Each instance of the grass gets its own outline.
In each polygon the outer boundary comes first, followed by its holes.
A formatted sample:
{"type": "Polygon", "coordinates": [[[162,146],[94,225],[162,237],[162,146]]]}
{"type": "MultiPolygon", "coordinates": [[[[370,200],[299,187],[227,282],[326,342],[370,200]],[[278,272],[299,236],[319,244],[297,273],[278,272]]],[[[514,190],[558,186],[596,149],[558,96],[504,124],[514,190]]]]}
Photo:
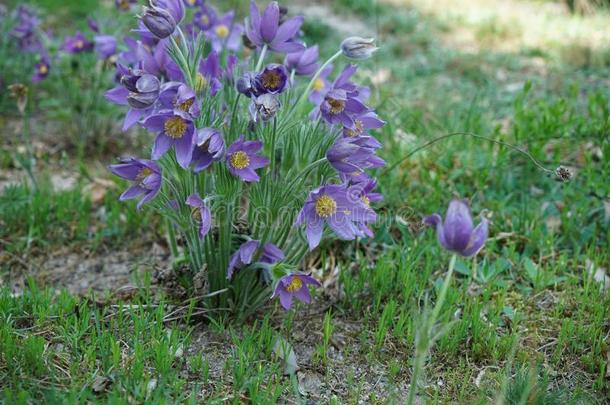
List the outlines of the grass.
{"type": "MultiPolygon", "coordinates": [[[[610,295],[602,289],[590,268],[608,268],[610,236],[607,207],[610,146],[608,142],[610,92],[607,85],[608,64],[568,65],[551,53],[507,50],[497,43],[519,35],[490,19],[466,24],[478,45],[475,50],[449,46],[445,38],[464,20],[428,15],[420,2],[410,2],[416,11],[360,0],[352,10],[356,17],[377,25],[384,46],[375,60],[364,62],[358,78],[373,83],[373,101],[388,124],[377,134],[384,145],[383,157],[393,164],[409,151],[435,137],[454,132],[469,132],[523,147],[551,171],[561,163],[577,171],[573,181],[562,184],[533,166],[528,159],[496,144],[458,135],[415,155],[381,177],[379,187],[385,198],[377,210],[383,215],[374,238],[366,243],[326,243],[319,254],[308,259],[309,268],[329,283],[328,292],[316,291],[315,304],[285,315],[273,304],[243,327],[211,322],[191,302],[178,300],[150,281],[150,274],[134,279],[134,293],[127,297],[74,296],[47,286],[33,273],[21,296],[4,287],[0,294],[0,395],[7,403],[48,402],[150,402],[263,403],[316,401],[322,403],[403,403],[409,389],[415,341],[426,308],[435,304],[449,261],[430,233],[419,226],[422,215],[443,210],[454,192],[471,200],[475,214],[484,210],[491,221],[491,238],[476,260],[457,260],[454,277],[439,315],[441,334],[427,358],[418,391],[420,399],[430,402],[533,404],[564,403],[604,403],[610,390],[608,368],[610,295]],[[300,371],[293,375],[283,375],[289,361],[274,350],[279,335],[293,347],[300,371]],[[384,84],[372,79],[387,70],[384,84]]],[[[45,180],[37,190],[24,185],[5,188],[0,199],[0,242],[5,256],[24,258],[65,247],[107,252],[145,237],[163,243],[158,222],[116,201],[118,190],[111,189],[101,203],[105,216],[83,191],[90,176],[82,176],[74,190],[55,192],[45,180]]],[[[304,27],[311,43],[323,40],[323,51],[332,52],[331,28],[319,20],[304,27]]],[[[0,272],[10,275],[19,265],[14,261],[0,262],[0,272]]],[[[2,157],[3,168],[12,170],[10,157],[2,157]]],[[[349,2],[341,1],[332,6],[343,11],[349,2]]],[[[38,169],[52,166],[52,157],[38,169]]],[[[111,158],[98,157],[106,165],[111,158]]]]}

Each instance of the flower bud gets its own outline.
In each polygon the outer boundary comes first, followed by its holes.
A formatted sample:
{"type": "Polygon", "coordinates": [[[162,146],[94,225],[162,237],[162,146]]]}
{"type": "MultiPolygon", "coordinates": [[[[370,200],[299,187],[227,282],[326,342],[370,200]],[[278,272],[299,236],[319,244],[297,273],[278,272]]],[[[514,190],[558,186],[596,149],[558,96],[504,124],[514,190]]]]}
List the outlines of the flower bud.
{"type": "Polygon", "coordinates": [[[268,93],[269,94],[264,94],[257,97],[253,100],[254,111],[251,111],[253,117],[253,121],[256,122],[257,118],[261,118],[263,121],[267,121],[274,117],[280,109],[280,103],[277,95],[268,93]]]}
{"type": "Polygon", "coordinates": [[[151,4],[151,7],[144,7],[144,14],[141,18],[143,23],[148,29],[152,33],[158,38],[163,39],[172,35],[176,28],[177,24],[174,18],[169,11],[151,4]]]}
{"type": "Polygon", "coordinates": [[[366,59],[371,57],[374,52],[378,50],[378,48],[375,43],[375,38],[350,37],[341,42],[341,49],[343,53],[347,58],[354,59],[366,59]]]}
{"type": "Polygon", "coordinates": [[[252,72],[247,72],[240,77],[237,81],[236,86],[238,92],[248,97],[250,97],[256,93],[256,73],[252,72]]]}
{"type": "Polygon", "coordinates": [[[158,78],[153,75],[148,74],[144,74],[136,79],[138,80],[133,81],[133,77],[121,81],[129,91],[129,94],[127,98],[128,104],[132,107],[138,109],[145,109],[151,107],[157,100],[159,96],[160,84],[158,78]]]}

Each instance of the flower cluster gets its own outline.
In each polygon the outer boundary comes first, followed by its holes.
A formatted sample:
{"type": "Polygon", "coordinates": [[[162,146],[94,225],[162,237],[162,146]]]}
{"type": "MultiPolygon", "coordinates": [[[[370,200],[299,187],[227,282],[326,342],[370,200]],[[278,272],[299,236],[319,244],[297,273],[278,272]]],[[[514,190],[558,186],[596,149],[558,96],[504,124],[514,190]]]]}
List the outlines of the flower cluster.
{"type": "MultiPolygon", "coordinates": [[[[223,14],[201,0],[155,0],[142,10],[136,36],[125,38],[125,50],[117,53],[117,85],[106,93],[108,101],[127,107],[124,130],[137,124],[155,136],[148,159],[129,157],[108,169],[132,183],[121,199],[142,197],[137,207],[147,203],[171,221],[169,232],[179,229],[193,273],[205,268],[213,296],[209,305],[232,306],[238,311],[255,310],[272,294],[288,310],[294,299],[310,302],[309,287],[320,285],[311,275],[299,270],[304,254],[320,245],[326,227],[343,240],[374,236],[370,227],[377,217],[370,204],[383,198],[372,190],[377,186],[369,171],[385,164],[377,154],[381,144],[368,132],[385,124],[367,104],[370,90],[352,81],[358,67],[349,64],[331,81],[332,63],[342,56],[358,60],[370,56],[376,48],[372,40],[346,39],[336,55],[320,64],[318,46],[307,47],[301,36],[302,17],[288,17],[274,0],[262,10],[251,0],[250,13],[243,25],[235,21],[233,11],[223,14]]],[[[94,46],[100,54],[116,50],[99,37],[94,46]]],[[[116,2],[126,9],[130,2],[116,2]]]]}

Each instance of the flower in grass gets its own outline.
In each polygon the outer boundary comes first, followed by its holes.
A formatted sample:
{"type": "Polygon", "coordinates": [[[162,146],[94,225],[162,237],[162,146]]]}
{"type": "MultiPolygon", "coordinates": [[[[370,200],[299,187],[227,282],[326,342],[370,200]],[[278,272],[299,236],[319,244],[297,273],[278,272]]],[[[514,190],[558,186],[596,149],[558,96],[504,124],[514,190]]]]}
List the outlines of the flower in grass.
{"type": "Polygon", "coordinates": [[[374,154],[381,145],[375,138],[368,136],[355,137],[357,138],[343,137],[339,137],[327,152],[327,159],[332,166],[340,173],[359,173],[364,171],[364,169],[381,167],[385,165],[385,161],[374,154]]]}
{"type": "Polygon", "coordinates": [[[237,80],[236,87],[238,92],[246,96],[246,97],[250,97],[258,95],[257,85],[256,84],[256,80],[257,74],[254,72],[246,72],[237,80]]]}
{"type": "Polygon", "coordinates": [[[178,82],[168,82],[163,84],[159,95],[160,109],[164,109],[168,110],[175,109],[189,114],[192,119],[197,118],[200,113],[200,108],[195,91],[185,84],[178,82]]]}
{"type": "Polygon", "coordinates": [[[358,137],[367,134],[367,130],[372,129],[377,129],[383,127],[386,123],[378,117],[378,115],[374,111],[370,111],[354,119],[354,124],[353,128],[348,128],[344,127],[343,131],[343,135],[347,137],[358,137]]]}
{"type": "Polygon", "coordinates": [[[285,66],[280,64],[270,64],[264,67],[262,72],[257,75],[255,80],[257,91],[257,95],[266,93],[277,94],[281,93],[286,87],[288,79],[288,74],[285,66]]]}
{"type": "Polygon", "coordinates": [[[193,193],[186,200],[186,204],[192,207],[192,211],[191,215],[193,219],[198,225],[198,233],[199,239],[203,240],[205,236],[210,230],[212,222],[212,219],[210,210],[205,203],[197,193],[193,193]]]}
{"type": "Polygon", "coordinates": [[[137,4],[137,0],[115,0],[115,7],[120,11],[124,11],[122,12],[128,11],[131,9],[131,5],[136,4],[137,4]]]}
{"type": "Polygon", "coordinates": [[[15,11],[15,15],[16,23],[10,32],[10,35],[16,40],[19,47],[22,50],[30,52],[40,51],[43,47],[37,32],[40,22],[38,17],[35,12],[26,6],[20,5],[15,11]]]}
{"type": "Polygon", "coordinates": [[[172,35],[176,29],[177,25],[181,22],[185,14],[184,5],[182,0],[150,0],[149,7],[145,6],[141,20],[147,29],[158,38],[163,39],[172,35]]]}
{"type": "Polygon", "coordinates": [[[307,304],[311,302],[311,298],[308,286],[311,285],[320,286],[321,284],[311,276],[297,273],[293,273],[285,276],[278,280],[272,298],[278,297],[282,306],[285,310],[290,310],[294,298],[298,299],[298,300],[307,304]]]}
{"type": "Polygon", "coordinates": [[[436,227],[437,237],[441,245],[446,249],[462,256],[469,257],[475,255],[483,246],[488,236],[488,221],[483,217],[480,224],[473,228],[473,223],[469,206],[465,200],[454,199],[450,202],[443,224],[442,217],[438,214],[434,214],[425,218],[423,224],[436,227]]]}
{"type": "Polygon", "coordinates": [[[201,60],[199,64],[197,77],[196,78],[195,89],[199,94],[208,88],[211,96],[215,96],[222,86],[220,79],[222,76],[222,71],[220,65],[219,55],[216,51],[212,50],[207,57],[201,60]]]}
{"type": "Polygon", "coordinates": [[[163,110],[145,119],[142,125],[148,130],[157,134],[151,155],[153,160],[158,160],[173,146],[175,147],[176,159],[180,166],[186,169],[191,162],[194,146],[194,134],[195,128],[192,119],[188,113],[180,110],[163,110]]]}
{"type": "Polygon", "coordinates": [[[46,78],[49,75],[51,66],[50,65],[50,61],[48,55],[41,55],[39,62],[35,64],[35,72],[32,78],[32,82],[39,82],[46,78]]]}
{"type": "Polygon", "coordinates": [[[365,235],[361,230],[359,224],[372,222],[376,221],[376,215],[372,209],[364,203],[362,199],[358,197],[359,191],[350,186],[344,185],[325,185],[311,192],[297,218],[296,225],[306,224],[306,235],[311,251],[319,245],[325,224],[329,225],[332,230],[342,239],[349,240],[365,235]]]}
{"type": "Polygon", "coordinates": [[[348,65],[337,78],[328,92],[320,106],[320,111],[323,118],[330,124],[340,124],[348,128],[354,128],[354,118],[364,114],[370,110],[359,100],[360,92],[360,88],[349,80],[357,69],[357,65],[348,65]]]}
{"type": "Polygon", "coordinates": [[[99,59],[104,60],[109,59],[117,53],[117,41],[115,37],[110,35],[98,35],[94,37],[95,49],[99,59]]]}
{"type": "Polygon", "coordinates": [[[277,95],[275,94],[262,94],[252,100],[249,109],[250,114],[253,122],[258,122],[259,118],[263,121],[267,121],[274,117],[280,109],[281,105],[277,95]]]}
{"type": "Polygon", "coordinates": [[[86,21],[88,26],[91,30],[91,31],[95,33],[99,33],[99,25],[95,19],[91,17],[87,17],[86,21]]]}
{"type": "Polygon", "coordinates": [[[354,36],[345,39],[341,44],[341,49],[345,57],[352,59],[366,59],[371,57],[379,48],[376,46],[374,38],[365,38],[354,36]]]}
{"type": "Polygon", "coordinates": [[[315,73],[318,69],[318,65],[317,61],[319,56],[318,46],[317,45],[298,52],[287,54],[284,63],[288,71],[294,71],[298,75],[309,76],[315,73]]]}
{"type": "MultiPolygon", "coordinates": [[[[373,179],[369,179],[359,183],[355,184],[353,187],[354,191],[354,195],[362,201],[366,206],[370,207],[371,203],[382,200],[383,198],[382,194],[371,192],[377,187],[377,181],[373,179]]],[[[373,237],[374,235],[372,231],[368,226],[366,222],[359,222],[358,224],[360,229],[365,235],[369,237],[373,237]]]]}
{"type": "Polygon", "coordinates": [[[197,134],[191,164],[195,173],[199,173],[209,167],[212,163],[221,159],[225,151],[225,142],[219,130],[214,128],[202,128],[197,130],[197,134]]]}
{"type": "MultiPolygon", "coordinates": [[[[251,264],[254,259],[254,255],[259,248],[261,243],[257,240],[251,240],[242,244],[234,254],[230,258],[227,270],[227,279],[231,279],[235,271],[243,268],[246,266],[251,264]]],[[[274,243],[264,243],[258,262],[266,264],[271,264],[276,263],[284,259],[284,253],[274,243]]]]}
{"type": "Polygon", "coordinates": [[[92,50],[94,46],[93,42],[87,40],[83,34],[79,31],[73,36],[69,36],[65,37],[64,41],[61,47],[62,50],[70,53],[75,54],[90,51],[92,50]]]}
{"type": "Polygon", "coordinates": [[[213,8],[209,6],[203,5],[200,10],[195,13],[193,17],[193,21],[194,25],[198,27],[200,30],[205,31],[209,30],[215,23],[217,16],[216,12],[213,8]]]}
{"type": "Polygon", "coordinates": [[[235,51],[239,50],[241,43],[241,37],[244,31],[243,26],[234,22],[235,11],[229,11],[220,18],[216,18],[205,32],[206,38],[211,42],[213,50],[219,53],[224,49],[235,51]]]}
{"type": "Polygon", "coordinates": [[[270,2],[261,16],[258,8],[254,0],[251,0],[250,7],[250,17],[246,29],[246,33],[247,37],[252,44],[258,47],[268,46],[271,50],[282,53],[290,53],[297,52],[305,48],[303,44],[293,41],[303,22],[303,17],[294,17],[284,22],[280,25],[280,9],[276,1],[270,2]]]}
{"type": "Polygon", "coordinates": [[[331,74],[333,70],[332,64],[323,69],[320,74],[313,84],[311,92],[309,96],[309,101],[315,105],[320,106],[324,100],[325,97],[332,85],[326,78],[331,74]]]}
{"type": "Polygon", "coordinates": [[[143,197],[136,206],[139,210],[143,204],[153,199],[158,193],[161,187],[162,181],[162,173],[160,168],[154,161],[133,158],[133,157],[121,159],[121,163],[108,166],[108,169],[114,174],[124,179],[131,181],[132,185],[119,197],[121,201],[132,199],[142,195],[143,197]]]}
{"type": "Polygon", "coordinates": [[[229,170],[233,175],[238,177],[247,182],[257,182],[261,179],[254,170],[267,166],[270,160],[257,154],[263,146],[262,142],[258,141],[245,141],[243,135],[229,147],[227,153],[226,160],[229,170]]]}

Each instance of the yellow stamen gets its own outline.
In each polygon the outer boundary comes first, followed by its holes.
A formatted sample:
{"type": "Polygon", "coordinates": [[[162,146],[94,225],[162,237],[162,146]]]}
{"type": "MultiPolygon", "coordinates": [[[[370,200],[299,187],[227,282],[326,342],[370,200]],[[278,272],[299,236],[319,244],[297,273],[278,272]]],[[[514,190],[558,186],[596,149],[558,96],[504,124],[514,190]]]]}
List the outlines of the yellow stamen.
{"type": "Polygon", "coordinates": [[[178,108],[183,111],[186,112],[191,108],[194,102],[194,98],[192,98],[178,105],[178,108]]]}
{"type": "Polygon", "coordinates": [[[208,83],[207,79],[200,73],[198,73],[196,78],[195,85],[195,91],[199,93],[201,92],[207,87],[208,83]]]}
{"type": "Polygon", "coordinates": [[[348,136],[353,137],[358,136],[362,134],[364,130],[364,125],[362,121],[357,119],[356,121],[355,119],[355,129],[347,129],[346,133],[347,133],[348,136]]]}
{"type": "Polygon", "coordinates": [[[313,88],[314,91],[321,91],[325,88],[325,84],[323,79],[322,79],[319,78],[314,81],[313,88]]]}
{"type": "Polygon", "coordinates": [[[146,178],[152,174],[153,173],[151,169],[147,167],[143,167],[138,173],[136,177],[135,182],[141,185],[142,185],[146,178]]]}
{"type": "Polygon", "coordinates": [[[329,97],[328,102],[331,106],[330,111],[331,114],[339,114],[343,112],[345,108],[345,101],[330,98],[329,97]]]}
{"type": "Polygon", "coordinates": [[[269,89],[275,89],[279,87],[281,82],[281,78],[279,74],[277,72],[273,71],[266,71],[263,76],[262,81],[264,88],[269,89]]]}
{"type": "Polygon", "coordinates": [[[208,15],[204,14],[200,16],[200,22],[204,25],[210,24],[209,23],[210,21],[208,15]]]}
{"type": "Polygon", "coordinates": [[[44,64],[43,64],[38,68],[40,69],[38,69],[41,74],[43,74],[43,75],[48,73],[48,66],[44,64]]]}
{"type": "Polygon", "coordinates": [[[289,284],[285,287],[287,292],[293,293],[299,290],[303,287],[303,284],[299,277],[293,277],[289,284]]]}
{"type": "Polygon", "coordinates": [[[183,137],[185,133],[187,128],[187,124],[185,120],[180,117],[172,117],[167,120],[164,125],[165,133],[170,137],[174,139],[179,139],[183,137]]]}
{"type": "Polygon", "coordinates": [[[78,49],[80,49],[84,48],[84,42],[81,40],[77,40],[75,44],[75,47],[78,49]]]}
{"type": "Polygon", "coordinates": [[[323,217],[321,218],[326,218],[332,215],[336,212],[337,208],[337,204],[335,200],[331,197],[327,195],[323,195],[319,198],[318,198],[315,204],[315,210],[318,216],[323,217]]]}
{"type": "Polygon", "coordinates": [[[201,209],[197,207],[194,207],[191,212],[191,215],[193,219],[197,222],[201,222],[202,218],[201,211],[201,209]]]}
{"type": "Polygon", "coordinates": [[[230,162],[231,164],[234,168],[239,170],[247,168],[250,164],[250,160],[246,152],[242,151],[237,151],[231,155],[230,162]]]}
{"type": "Polygon", "coordinates": [[[361,198],[362,202],[367,206],[370,206],[370,199],[365,195],[364,194],[361,198]]]}
{"type": "Polygon", "coordinates": [[[220,25],[215,28],[215,32],[218,37],[223,39],[227,37],[229,34],[229,28],[225,25],[220,25]]]}

